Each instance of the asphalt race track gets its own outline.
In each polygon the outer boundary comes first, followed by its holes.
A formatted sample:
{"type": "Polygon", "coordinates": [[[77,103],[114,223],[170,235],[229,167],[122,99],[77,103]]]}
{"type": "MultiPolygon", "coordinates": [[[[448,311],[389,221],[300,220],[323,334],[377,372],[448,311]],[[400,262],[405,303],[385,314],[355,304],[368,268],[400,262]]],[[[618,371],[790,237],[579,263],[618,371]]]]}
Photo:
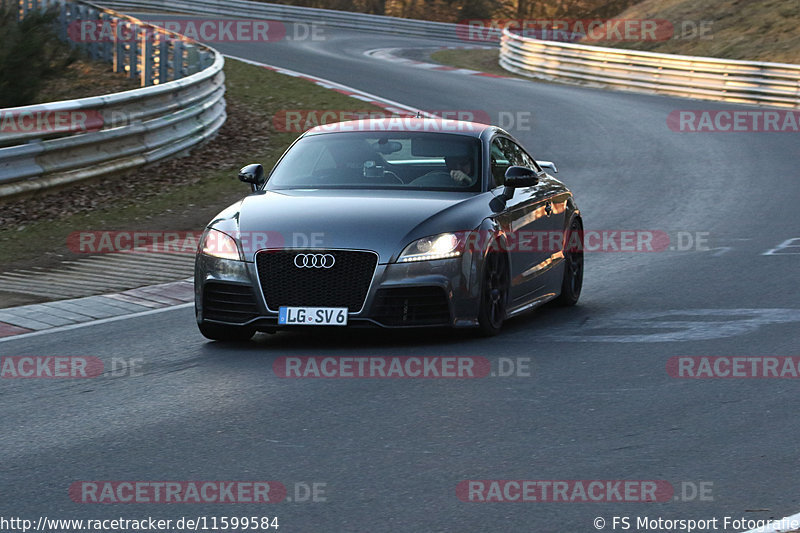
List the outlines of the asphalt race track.
{"type": "Polygon", "coordinates": [[[260,335],[248,345],[234,346],[206,341],[195,328],[192,308],[182,307],[144,316],[0,342],[2,356],[96,356],[105,362],[136,359],[136,371],[84,380],[2,379],[3,415],[0,424],[2,514],[27,518],[170,518],[207,516],[278,516],[282,532],[339,531],[484,531],[589,532],[598,516],[611,531],[613,516],[683,519],[780,518],[800,511],[796,475],[798,464],[797,379],[677,379],[667,374],[667,360],[677,356],[800,356],[800,253],[765,253],[800,235],[797,133],[678,133],[667,128],[667,116],[674,110],[756,109],[739,106],[421,69],[363,55],[370,49],[432,47],[448,43],[327,29],[324,41],[214,45],[222,52],[336,81],[407,105],[428,110],[481,110],[493,118],[530,114],[531,127],[508,127],[538,158],[554,161],[578,200],[587,230],[656,230],[706,241],[685,251],[588,253],[581,303],[573,309],[544,309],[508,322],[502,335],[487,340],[459,332],[366,332],[260,335]],[[475,356],[488,358],[496,374],[508,360],[529,362],[531,375],[469,379],[283,379],[272,371],[276,357],[295,356],[475,356]],[[275,480],[287,486],[289,499],[276,504],[82,504],[71,501],[67,488],[80,480],[275,480]],[[455,488],[463,480],[666,480],[676,490],[666,502],[557,502],[479,503],[460,501],[455,488]],[[316,501],[296,501],[313,482],[323,489],[316,501]]]}

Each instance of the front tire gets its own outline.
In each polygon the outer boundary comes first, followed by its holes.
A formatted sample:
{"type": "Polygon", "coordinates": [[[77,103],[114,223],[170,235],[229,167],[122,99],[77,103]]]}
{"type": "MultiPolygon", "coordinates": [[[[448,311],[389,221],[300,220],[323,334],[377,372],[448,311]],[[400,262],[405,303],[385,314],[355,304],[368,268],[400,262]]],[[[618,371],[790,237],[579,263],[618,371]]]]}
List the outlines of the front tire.
{"type": "Polygon", "coordinates": [[[250,327],[236,326],[224,326],[215,324],[199,323],[198,327],[202,335],[208,339],[217,341],[230,342],[243,342],[252,338],[256,331],[250,327]]]}
{"type": "Polygon", "coordinates": [[[577,303],[581,293],[582,287],[584,265],[583,250],[583,227],[580,219],[577,218],[572,221],[565,243],[565,257],[564,261],[565,265],[562,281],[561,293],[554,301],[555,304],[561,306],[572,306],[577,303]]]}
{"type": "Polygon", "coordinates": [[[509,288],[509,270],[507,257],[503,254],[498,252],[489,252],[486,257],[483,268],[483,275],[481,287],[480,305],[478,319],[480,333],[485,336],[494,336],[499,333],[506,317],[509,288]]]}

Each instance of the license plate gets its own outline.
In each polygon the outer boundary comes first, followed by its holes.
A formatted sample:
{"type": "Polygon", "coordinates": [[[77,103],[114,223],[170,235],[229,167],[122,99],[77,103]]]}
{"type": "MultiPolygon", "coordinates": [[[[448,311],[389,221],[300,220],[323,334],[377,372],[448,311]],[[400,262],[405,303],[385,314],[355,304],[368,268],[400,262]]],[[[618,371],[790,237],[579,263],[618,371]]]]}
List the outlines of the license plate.
{"type": "Polygon", "coordinates": [[[279,307],[278,325],[314,325],[347,326],[348,308],[316,307],[279,307]]]}

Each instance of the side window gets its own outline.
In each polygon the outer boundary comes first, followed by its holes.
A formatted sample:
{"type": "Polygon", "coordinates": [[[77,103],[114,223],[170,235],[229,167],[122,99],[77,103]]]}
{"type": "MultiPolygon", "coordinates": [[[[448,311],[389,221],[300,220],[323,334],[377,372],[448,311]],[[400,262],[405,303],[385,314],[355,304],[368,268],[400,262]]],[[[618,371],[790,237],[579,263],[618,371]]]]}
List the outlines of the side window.
{"type": "Polygon", "coordinates": [[[519,149],[524,162],[524,166],[539,171],[541,170],[533,158],[528,155],[523,149],[519,149]]]}
{"type": "Polygon", "coordinates": [[[491,147],[491,156],[492,160],[491,164],[492,174],[494,181],[494,186],[503,186],[505,171],[512,165],[526,167],[535,170],[539,170],[534,161],[522,148],[512,141],[506,138],[498,137],[493,140],[491,147]]]}
{"type": "Polygon", "coordinates": [[[522,167],[526,167],[535,170],[539,170],[534,160],[516,143],[504,137],[497,137],[492,143],[492,176],[494,179],[494,186],[498,187],[505,183],[505,174],[509,166],[514,165],[522,167]]]}
{"type": "Polygon", "coordinates": [[[504,178],[505,172],[510,165],[507,155],[502,146],[502,142],[506,139],[498,138],[493,140],[491,147],[491,171],[495,187],[504,185],[504,178]]]}
{"type": "Polygon", "coordinates": [[[533,159],[517,144],[509,140],[503,139],[506,143],[508,152],[513,165],[522,166],[535,170],[539,170],[533,159]]]}

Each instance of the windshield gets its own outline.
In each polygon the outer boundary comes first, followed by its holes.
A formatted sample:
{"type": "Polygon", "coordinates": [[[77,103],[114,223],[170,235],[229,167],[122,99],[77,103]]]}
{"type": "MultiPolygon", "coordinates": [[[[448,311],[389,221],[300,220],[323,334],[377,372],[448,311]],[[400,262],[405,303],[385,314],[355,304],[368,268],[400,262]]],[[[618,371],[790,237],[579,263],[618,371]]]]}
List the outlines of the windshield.
{"type": "Polygon", "coordinates": [[[342,188],[371,189],[378,188],[457,191],[481,191],[480,170],[480,139],[456,134],[407,132],[338,132],[309,136],[301,139],[287,152],[273,171],[267,184],[269,190],[308,188],[342,188]]]}

